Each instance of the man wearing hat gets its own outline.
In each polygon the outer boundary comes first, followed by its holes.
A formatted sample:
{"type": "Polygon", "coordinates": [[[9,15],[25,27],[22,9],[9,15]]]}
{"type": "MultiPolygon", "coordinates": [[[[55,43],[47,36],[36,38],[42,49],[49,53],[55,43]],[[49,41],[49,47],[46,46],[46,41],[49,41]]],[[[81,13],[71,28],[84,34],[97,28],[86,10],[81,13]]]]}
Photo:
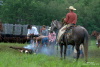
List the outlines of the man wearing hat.
{"type": "Polygon", "coordinates": [[[65,25],[60,29],[57,37],[57,42],[59,43],[60,42],[63,35],[67,28],[68,28],[72,25],[76,25],[77,20],[77,16],[76,13],[72,12],[75,10],[76,10],[73,6],[69,6],[71,7],[65,9],[69,10],[69,13],[67,13],[66,18],[64,18],[65,25]]]}
{"type": "Polygon", "coordinates": [[[71,7],[67,8],[69,11],[69,13],[67,13],[66,18],[64,18],[65,23],[67,24],[76,25],[77,20],[77,16],[76,13],[72,12],[75,10],[76,10],[73,6],[69,6],[71,7]]]}

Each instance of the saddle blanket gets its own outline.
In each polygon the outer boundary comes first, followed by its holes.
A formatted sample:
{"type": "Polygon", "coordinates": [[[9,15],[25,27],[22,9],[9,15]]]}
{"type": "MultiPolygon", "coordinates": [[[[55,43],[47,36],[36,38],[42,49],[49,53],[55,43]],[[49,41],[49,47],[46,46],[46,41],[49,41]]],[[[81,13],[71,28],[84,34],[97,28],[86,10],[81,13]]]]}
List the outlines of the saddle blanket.
{"type": "MultiPolygon", "coordinates": [[[[61,38],[62,38],[66,30],[67,29],[64,30],[62,29],[70,27],[70,25],[66,25],[64,26],[59,30],[57,38],[57,43],[60,43],[61,42],[61,38]]],[[[69,35],[71,32],[71,30],[69,30],[67,34],[69,35]]]]}

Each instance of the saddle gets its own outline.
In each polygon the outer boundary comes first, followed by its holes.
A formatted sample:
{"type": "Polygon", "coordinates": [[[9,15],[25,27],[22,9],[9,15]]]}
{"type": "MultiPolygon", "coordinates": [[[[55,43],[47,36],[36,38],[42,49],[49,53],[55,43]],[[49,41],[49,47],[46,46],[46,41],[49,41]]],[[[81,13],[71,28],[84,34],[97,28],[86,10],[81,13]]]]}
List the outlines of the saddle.
{"type": "Polygon", "coordinates": [[[57,38],[57,42],[59,43],[64,40],[61,39],[63,39],[63,35],[66,34],[67,34],[67,36],[68,38],[71,33],[72,35],[72,30],[75,26],[76,28],[76,25],[66,25],[62,27],[59,31],[57,38]],[[66,33],[65,34],[65,32],[66,32],[66,33]]]}
{"type": "Polygon", "coordinates": [[[71,25],[70,27],[66,28],[66,32],[67,34],[72,33],[72,29],[77,26],[75,25],[71,25]]]}
{"type": "Polygon", "coordinates": [[[75,25],[71,25],[70,27],[66,28],[66,31],[71,29],[77,26],[75,25]]]}
{"type": "Polygon", "coordinates": [[[72,36],[72,31],[75,26],[76,28],[76,25],[72,25],[68,28],[66,28],[67,39],[71,38],[70,37],[71,34],[72,36]]]}

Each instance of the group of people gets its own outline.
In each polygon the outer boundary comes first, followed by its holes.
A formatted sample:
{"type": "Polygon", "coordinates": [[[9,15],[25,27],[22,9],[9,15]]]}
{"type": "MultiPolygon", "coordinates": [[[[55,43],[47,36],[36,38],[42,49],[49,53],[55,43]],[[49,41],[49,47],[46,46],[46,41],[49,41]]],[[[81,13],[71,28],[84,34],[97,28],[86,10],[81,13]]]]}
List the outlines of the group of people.
{"type": "Polygon", "coordinates": [[[47,30],[45,25],[43,25],[40,33],[39,35],[37,28],[35,26],[29,25],[27,27],[28,31],[27,35],[27,39],[31,39],[31,43],[30,41],[31,46],[29,47],[26,46],[25,48],[30,48],[37,49],[39,47],[40,50],[44,44],[45,46],[49,47],[47,46],[52,45],[53,46],[55,44],[51,44],[55,42],[56,38],[56,33],[54,31],[50,32],[49,33],[50,28],[49,26],[49,30],[48,28],[47,30]],[[35,44],[36,44],[36,45],[35,46],[35,44]]]}

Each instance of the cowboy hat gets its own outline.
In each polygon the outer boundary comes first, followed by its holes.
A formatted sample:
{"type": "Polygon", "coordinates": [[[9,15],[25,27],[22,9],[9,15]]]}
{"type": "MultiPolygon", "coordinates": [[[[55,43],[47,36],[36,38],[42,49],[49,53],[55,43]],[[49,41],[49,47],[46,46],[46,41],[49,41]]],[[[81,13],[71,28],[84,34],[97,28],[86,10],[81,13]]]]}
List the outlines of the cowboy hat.
{"type": "Polygon", "coordinates": [[[48,30],[52,29],[51,28],[50,26],[48,30]]]}
{"type": "Polygon", "coordinates": [[[70,7],[65,9],[77,10],[72,6],[68,6],[70,7]]]}

